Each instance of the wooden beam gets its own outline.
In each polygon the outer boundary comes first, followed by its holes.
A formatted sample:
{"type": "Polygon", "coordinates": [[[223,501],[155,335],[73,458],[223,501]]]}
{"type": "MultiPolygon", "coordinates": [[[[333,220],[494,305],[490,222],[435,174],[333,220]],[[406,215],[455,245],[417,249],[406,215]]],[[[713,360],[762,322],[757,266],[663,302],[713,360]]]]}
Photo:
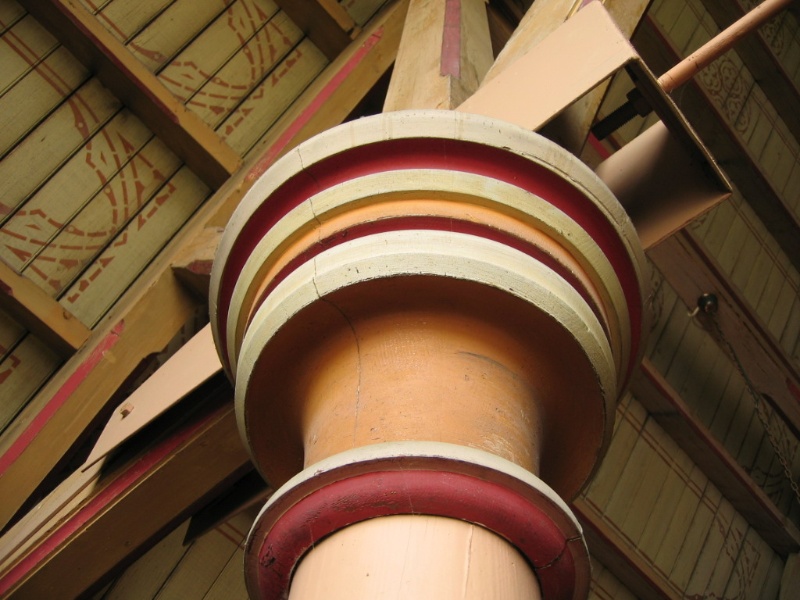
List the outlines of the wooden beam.
{"type": "Polygon", "coordinates": [[[800,530],[777,508],[764,491],[760,488],[705,426],[694,417],[691,410],[648,359],[644,359],[640,369],[632,381],[631,387],[635,396],[647,409],[650,414],[703,471],[732,505],[776,552],[783,556],[796,551],[800,548],[800,530]]]}
{"type": "Polygon", "coordinates": [[[37,285],[25,277],[18,274],[4,262],[0,260],[0,308],[59,353],[63,358],[68,358],[84,345],[91,332],[83,323],[37,285]]]}
{"type": "Polygon", "coordinates": [[[111,575],[151,547],[167,532],[251,469],[247,452],[239,440],[230,389],[227,390],[228,401],[215,400],[216,407],[187,424],[106,479],[79,507],[51,523],[34,539],[28,541],[25,551],[0,573],[0,596],[14,598],[74,598],[83,595],[106,582],[111,575]]]}
{"type": "Polygon", "coordinates": [[[236,174],[205,204],[142,276],[83,347],[37,395],[0,440],[0,527],[4,526],[35,491],[41,487],[46,477],[69,457],[71,451],[96,423],[98,415],[108,408],[110,400],[150,354],[160,352],[166,345],[195,314],[198,302],[176,279],[170,268],[175,256],[194,241],[207,227],[223,227],[236,206],[253,183],[273,162],[300,142],[341,122],[355,107],[390,66],[396,55],[406,7],[405,2],[392,2],[376,16],[352,45],[321,74],[275,126],[249,166],[236,174]]]}
{"type": "Polygon", "coordinates": [[[48,474],[62,464],[95,423],[97,417],[105,411],[125,382],[140,364],[151,355],[160,352],[194,314],[195,304],[193,299],[172,276],[160,278],[137,303],[112,325],[99,328],[80,350],[48,383],[27,406],[5,433],[0,448],[0,494],[3,498],[0,508],[0,522],[5,526],[30,495],[37,491],[48,474]]]}
{"type": "Polygon", "coordinates": [[[153,131],[163,140],[165,144],[213,189],[218,188],[241,164],[240,157],[207,125],[194,113],[188,109],[120,42],[77,0],[22,0],[22,5],[85,65],[153,131]]]}
{"type": "Polygon", "coordinates": [[[682,593],[641,556],[636,551],[634,546],[626,540],[603,520],[603,516],[581,497],[572,502],[572,509],[581,523],[590,554],[603,565],[638,598],[642,600],[678,600],[684,597],[682,593]]]}
{"type": "MultiPolygon", "coordinates": [[[[800,219],[770,183],[756,160],[702,87],[694,81],[680,88],[681,108],[699,135],[706,143],[710,151],[727,172],[735,185],[747,199],[748,203],[778,242],[796,268],[800,268],[800,219]]],[[[680,57],[652,19],[648,17],[643,21],[634,41],[642,56],[653,69],[664,71],[680,57]]]]}
{"type": "Polygon", "coordinates": [[[333,60],[344,50],[360,31],[356,24],[341,4],[333,0],[276,0],[276,2],[292,20],[329,59],[333,60]]]}
{"type": "Polygon", "coordinates": [[[490,68],[485,76],[483,84],[487,84],[503,71],[552,33],[577,11],[581,4],[581,0],[536,0],[522,17],[518,25],[490,68]]]}
{"type": "Polygon", "coordinates": [[[384,112],[409,109],[452,109],[468,98],[478,87],[492,62],[493,58],[485,0],[411,0],[395,65],[384,105],[384,112]]]}
{"type": "Polygon", "coordinates": [[[697,316],[698,321],[714,338],[726,354],[730,355],[728,343],[759,392],[766,395],[770,403],[785,420],[795,436],[800,435],[800,407],[796,390],[800,390],[800,368],[783,350],[739,291],[731,284],[714,258],[710,256],[692,233],[683,231],[648,251],[648,256],[667,279],[690,310],[695,307],[700,296],[706,293],[714,293],[719,301],[716,314],[697,316]]]}
{"type": "Polygon", "coordinates": [[[46,538],[54,523],[75,511],[92,495],[101,477],[104,464],[101,462],[85,470],[79,469],[71,474],[50,494],[37,504],[36,508],[23,515],[21,519],[0,536],[0,578],[30,551],[32,547],[46,538]]]}
{"type": "MultiPolygon", "coordinates": [[[[477,91],[458,107],[459,111],[470,112],[508,121],[530,130],[538,130],[568,106],[621,69],[629,67],[647,71],[637,53],[620,32],[608,13],[600,3],[593,1],[521,55],[494,73],[492,79],[486,79],[477,91]]],[[[656,86],[654,78],[643,73],[645,85],[656,86]]]]}

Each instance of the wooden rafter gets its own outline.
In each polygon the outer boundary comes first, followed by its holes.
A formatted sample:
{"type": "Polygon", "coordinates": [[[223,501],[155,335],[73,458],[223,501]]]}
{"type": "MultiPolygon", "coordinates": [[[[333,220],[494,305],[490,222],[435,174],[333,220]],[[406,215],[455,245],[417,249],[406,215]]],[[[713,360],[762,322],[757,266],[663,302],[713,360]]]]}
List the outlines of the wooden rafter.
{"type": "Polygon", "coordinates": [[[65,358],[70,357],[85,343],[91,332],[86,326],[40,287],[25,277],[18,274],[4,262],[0,261],[0,307],[65,358]]]}
{"type": "Polygon", "coordinates": [[[632,383],[632,391],[659,424],[692,459],[766,542],[779,554],[784,555],[800,550],[800,530],[778,508],[704,425],[700,423],[677,393],[646,358],[632,383]]]}
{"type": "Polygon", "coordinates": [[[376,16],[352,45],[318,77],[275,126],[246,169],[240,170],[211,198],[175,239],[163,255],[149,267],[134,287],[84,346],[37,395],[5,435],[0,450],[0,525],[5,525],[55,468],[60,465],[108,406],[111,399],[147,357],[162,350],[194,314],[198,304],[196,297],[177,281],[170,268],[175,257],[208,227],[223,227],[236,206],[253,183],[273,162],[300,142],[343,121],[392,64],[399,44],[406,3],[394,1],[376,16]]]}
{"type": "MultiPolygon", "coordinates": [[[[24,542],[24,550],[18,551],[17,558],[0,572],[0,595],[23,598],[77,597],[91,590],[148,549],[165,534],[250,469],[249,457],[238,436],[229,390],[212,402],[216,407],[197,419],[185,425],[99,484],[93,494],[66,515],[55,514],[52,521],[24,542]]],[[[25,539],[18,532],[11,530],[17,539],[25,539]]]]}
{"type": "Polygon", "coordinates": [[[218,135],[195,114],[188,109],[120,42],[92,15],[77,0],[53,0],[39,1],[23,0],[22,4],[68,49],[85,65],[156,134],[178,156],[214,190],[241,166],[241,158],[218,135]]]}
{"type": "Polygon", "coordinates": [[[0,456],[0,493],[4,499],[0,506],[0,523],[6,524],[53,470],[63,463],[112,400],[128,378],[147,357],[162,351],[195,312],[195,300],[172,276],[161,278],[150,287],[147,294],[109,327],[98,328],[84,346],[36,396],[5,434],[0,456]]]}
{"type": "Polygon", "coordinates": [[[727,280],[717,262],[704,249],[702,244],[689,231],[684,231],[650,250],[649,257],[667,279],[690,310],[695,307],[701,295],[712,292],[718,298],[718,310],[715,314],[698,316],[698,320],[729,356],[731,348],[759,392],[766,395],[772,405],[783,417],[795,435],[800,435],[800,408],[797,401],[796,390],[800,390],[800,373],[795,362],[787,355],[740,292],[727,280]]]}
{"type": "Polygon", "coordinates": [[[334,60],[357,35],[361,31],[342,5],[334,0],[277,0],[277,4],[287,13],[292,20],[330,60],[334,60]]]}
{"type": "Polygon", "coordinates": [[[409,6],[397,59],[384,104],[384,112],[409,109],[453,109],[477,90],[493,59],[487,14],[484,0],[412,0],[409,6]]]}

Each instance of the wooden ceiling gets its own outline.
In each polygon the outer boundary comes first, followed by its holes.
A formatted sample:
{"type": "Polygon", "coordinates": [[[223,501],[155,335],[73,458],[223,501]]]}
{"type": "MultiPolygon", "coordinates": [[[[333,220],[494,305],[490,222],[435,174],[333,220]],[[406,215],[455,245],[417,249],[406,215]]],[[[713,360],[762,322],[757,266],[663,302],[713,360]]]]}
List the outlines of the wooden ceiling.
{"type": "MultiPolygon", "coordinates": [[[[0,428],[0,524],[0,589],[25,597],[75,596],[107,586],[133,560],[158,543],[189,518],[210,527],[266,490],[252,481],[248,459],[236,433],[229,383],[220,376],[213,377],[112,455],[91,466],[80,467],[107,420],[125,409],[126,397],[205,323],[207,274],[219,232],[250,185],[283,153],[315,134],[381,105],[401,37],[407,1],[150,0],[146,2],[70,0],[10,1],[0,4],[0,181],[4,181],[0,210],[0,428]]],[[[795,5],[671,95],[736,187],[732,198],[647,253],[652,262],[652,331],[643,365],[619,406],[614,441],[595,481],[574,501],[596,562],[593,593],[596,597],[777,597],[786,558],[800,549],[800,505],[788,477],[800,477],[800,162],[800,38],[795,5]],[[694,312],[703,294],[715,294],[716,311],[694,312]]],[[[634,45],[651,70],[660,74],[753,6],[742,0],[606,0],[610,14],[627,19],[634,45]]],[[[500,50],[526,11],[522,3],[506,0],[487,4],[493,48],[500,50]]],[[[655,119],[636,118],[602,142],[592,138],[580,155],[591,167],[636,136],[655,119]]],[[[620,105],[633,84],[622,75],[611,82],[600,109],[601,117],[620,105]]]]}

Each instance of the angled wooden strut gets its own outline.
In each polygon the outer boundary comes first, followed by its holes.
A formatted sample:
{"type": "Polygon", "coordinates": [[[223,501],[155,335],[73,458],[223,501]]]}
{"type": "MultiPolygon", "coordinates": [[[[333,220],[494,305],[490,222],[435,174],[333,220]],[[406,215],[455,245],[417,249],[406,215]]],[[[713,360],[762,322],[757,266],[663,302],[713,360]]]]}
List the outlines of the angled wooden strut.
{"type": "Polygon", "coordinates": [[[107,455],[194,390],[221,371],[221,366],[214,347],[210,327],[207,325],[183,346],[152,376],[133,392],[113,414],[81,469],[86,469],[107,455]]]}
{"type": "Polygon", "coordinates": [[[649,360],[645,359],[632,384],[632,390],[653,417],[715,484],[736,509],[777,553],[783,555],[797,551],[800,546],[800,530],[775,505],[772,501],[705,426],[697,421],[690,409],[649,360]]]}
{"type": "MultiPolygon", "coordinates": [[[[152,545],[154,537],[181,522],[205,500],[213,497],[250,469],[247,453],[238,440],[232,402],[217,399],[218,406],[174,432],[170,437],[155,445],[109,478],[95,483],[96,488],[78,504],[72,505],[68,496],[64,497],[66,512],[31,529],[31,537],[15,537],[22,544],[7,550],[15,552],[12,558],[4,556],[0,571],[0,595],[18,598],[78,597],[104,581],[132,556],[137,556],[152,545]],[[202,477],[197,473],[201,465],[202,477]]],[[[18,532],[13,530],[3,538],[8,540],[18,532]]],[[[70,491],[58,487],[55,493],[70,491]]],[[[25,528],[28,523],[22,522],[18,527],[25,528]]]]}
{"type": "MultiPolygon", "coordinates": [[[[584,3],[580,0],[565,2],[561,0],[537,0],[524,15],[512,35],[495,60],[482,83],[486,86],[498,74],[541,42],[565,22],[576,14],[584,3]]],[[[589,132],[609,84],[607,80],[586,93],[555,116],[546,129],[546,136],[579,157],[587,140],[589,132]]],[[[636,29],[650,4],[650,0],[604,0],[603,5],[625,38],[630,38],[636,29]]],[[[595,51],[593,40],[587,40],[586,55],[595,51]]]]}

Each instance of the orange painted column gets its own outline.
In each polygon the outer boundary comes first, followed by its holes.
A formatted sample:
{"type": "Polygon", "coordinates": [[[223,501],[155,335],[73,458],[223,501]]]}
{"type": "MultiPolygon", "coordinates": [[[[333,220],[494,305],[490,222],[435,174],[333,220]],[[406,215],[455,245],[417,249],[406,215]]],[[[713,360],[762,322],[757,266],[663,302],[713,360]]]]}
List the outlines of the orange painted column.
{"type": "Polygon", "coordinates": [[[259,515],[248,540],[246,578],[252,597],[297,599],[399,597],[432,598],[582,598],[588,593],[589,562],[580,527],[566,505],[590,478],[610,439],[616,398],[639,360],[642,330],[642,252],[626,214],[603,184],[578,160],[538,135],[489,118],[443,111],[393,112],[343,125],[305,143],[277,163],[250,191],[224,233],[212,275],[212,322],[221,360],[236,385],[238,424],[258,469],[277,491],[259,515]]]}

